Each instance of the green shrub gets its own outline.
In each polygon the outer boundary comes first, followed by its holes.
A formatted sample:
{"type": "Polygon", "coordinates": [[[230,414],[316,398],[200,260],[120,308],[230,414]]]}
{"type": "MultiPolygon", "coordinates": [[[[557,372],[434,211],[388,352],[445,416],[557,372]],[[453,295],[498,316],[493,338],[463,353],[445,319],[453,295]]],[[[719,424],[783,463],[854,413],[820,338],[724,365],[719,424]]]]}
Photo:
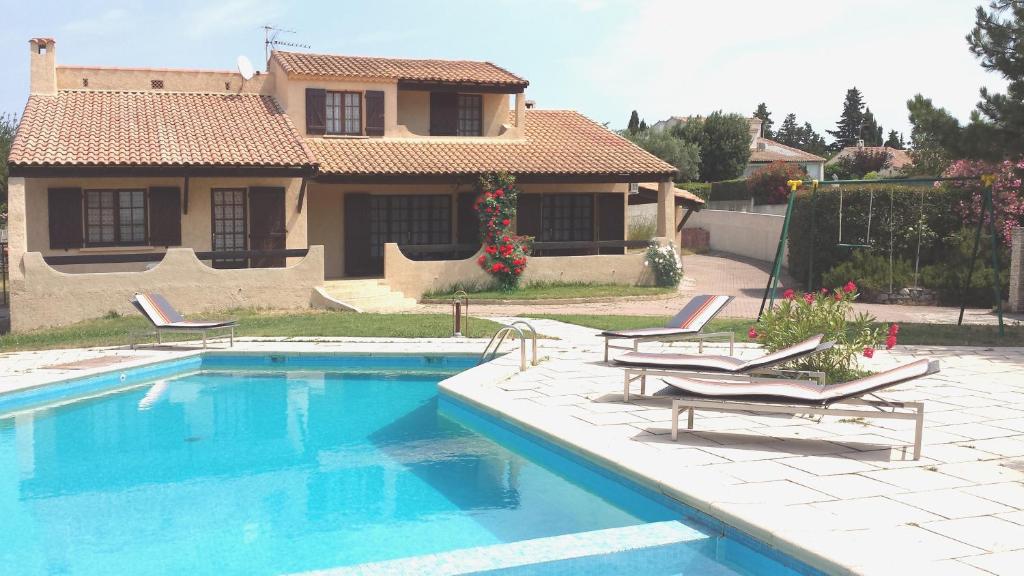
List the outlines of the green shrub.
{"type": "MultiPolygon", "coordinates": [[[[852,280],[861,290],[864,295],[871,297],[881,293],[886,293],[890,291],[890,262],[887,254],[875,253],[861,250],[853,253],[852,258],[835,266],[823,275],[821,281],[824,286],[840,286],[852,280]]],[[[913,285],[913,270],[910,262],[902,259],[894,259],[891,268],[891,284],[893,291],[913,285]]]]}
{"type": "Polygon", "coordinates": [[[751,197],[751,193],[748,189],[747,184],[745,179],[736,179],[716,182],[711,183],[710,196],[710,201],[736,201],[749,200],[751,197]]]}
{"type": "Polygon", "coordinates": [[[656,236],[657,228],[656,217],[652,214],[643,214],[631,217],[628,229],[628,239],[634,241],[649,241],[656,236]]]}
{"type": "Polygon", "coordinates": [[[883,345],[889,348],[895,346],[898,326],[890,326],[888,333],[872,326],[876,319],[865,312],[852,316],[852,305],[857,296],[857,287],[851,283],[837,289],[796,295],[792,289],[785,291],[783,299],[773,308],[766,311],[757,324],[747,335],[755,339],[771,353],[800,342],[818,334],[824,334],[824,341],[834,341],[835,345],[829,350],[807,356],[788,365],[791,369],[825,372],[827,382],[834,383],[848,380],[861,375],[857,361],[858,356],[872,357],[876,348],[883,345]]]}
{"type": "Polygon", "coordinates": [[[645,264],[653,269],[656,285],[664,287],[674,287],[679,285],[683,274],[682,263],[678,253],[672,243],[661,245],[651,241],[647,250],[645,264]]]}
{"type": "MultiPolygon", "coordinates": [[[[942,243],[946,248],[942,260],[921,268],[921,280],[922,286],[938,291],[940,303],[946,305],[959,305],[967,275],[973,248],[975,230],[965,227],[948,237],[944,238],[942,243]]],[[[992,291],[991,240],[983,234],[980,245],[979,255],[974,267],[970,285],[967,290],[966,299],[968,305],[983,307],[996,305],[992,291]]],[[[1001,268],[1000,283],[1000,293],[1004,299],[1008,292],[1009,281],[1008,266],[1005,250],[1000,249],[1001,268]]]]}

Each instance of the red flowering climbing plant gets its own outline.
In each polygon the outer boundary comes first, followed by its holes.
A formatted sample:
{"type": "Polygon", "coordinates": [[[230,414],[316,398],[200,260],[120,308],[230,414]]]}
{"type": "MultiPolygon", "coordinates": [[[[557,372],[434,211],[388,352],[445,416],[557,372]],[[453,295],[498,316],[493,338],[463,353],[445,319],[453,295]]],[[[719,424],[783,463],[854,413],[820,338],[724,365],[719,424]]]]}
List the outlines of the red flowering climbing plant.
{"type": "Polygon", "coordinates": [[[529,239],[515,234],[510,229],[517,210],[517,200],[519,192],[515,185],[515,178],[510,174],[502,172],[489,174],[481,177],[478,184],[480,192],[474,205],[478,213],[480,225],[480,237],[485,252],[478,257],[478,264],[495,279],[500,289],[511,292],[517,288],[522,274],[526,266],[529,253],[529,239]]]}

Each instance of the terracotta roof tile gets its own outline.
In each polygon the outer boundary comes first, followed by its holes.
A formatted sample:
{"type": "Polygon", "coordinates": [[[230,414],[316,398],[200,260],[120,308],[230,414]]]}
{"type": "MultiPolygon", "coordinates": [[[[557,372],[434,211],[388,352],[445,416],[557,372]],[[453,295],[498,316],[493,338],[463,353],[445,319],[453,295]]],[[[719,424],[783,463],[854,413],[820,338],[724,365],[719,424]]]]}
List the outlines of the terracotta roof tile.
{"type": "Polygon", "coordinates": [[[311,166],[316,162],[305,142],[272,97],[252,94],[215,94],[140,92],[63,91],[54,96],[30,96],[9,157],[11,165],[232,166],[311,166]]]}
{"type": "Polygon", "coordinates": [[[824,162],[825,158],[797,149],[763,137],[755,136],[752,142],[752,146],[750,155],[749,162],[771,162],[775,161],[794,162],[824,162]],[[760,149],[759,144],[764,144],[764,150],[760,149]]]}
{"type": "Polygon", "coordinates": [[[489,62],[458,60],[407,59],[330,55],[275,51],[272,55],[289,75],[328,77],[347,77],[434,82],[473,83],[513,86],[525,88],[530,83],[508,71],[489,62]]]}
{"type": "Polygon", "coordinates": [[[433,175],[476,174],[503,169],[516,174],[557,175],[600,175],[629,174],[654,176],[668,176],[675,173],[674,167],[575,111],[549,110],[526,110],[525,138],[505,140],[495,138],[377,139],[310,139],[309,143],[320,163],[321,172],[329,174],[362,175],[433,175]]]}
{"type": "Polygon", "coordinates": [[[907,150],[892,148],[885,146],[865,146],[861,147],[855,146],[844,147],[844,148],[831,159],[829,160],[828,164],[833,164],[843,158],[852,156],[859,150],[863,150],[867,152],[874,153],[886,152],[890,158],[889,169],[900,169],[909,165],[913,165],[913,158],[907,150]]]}

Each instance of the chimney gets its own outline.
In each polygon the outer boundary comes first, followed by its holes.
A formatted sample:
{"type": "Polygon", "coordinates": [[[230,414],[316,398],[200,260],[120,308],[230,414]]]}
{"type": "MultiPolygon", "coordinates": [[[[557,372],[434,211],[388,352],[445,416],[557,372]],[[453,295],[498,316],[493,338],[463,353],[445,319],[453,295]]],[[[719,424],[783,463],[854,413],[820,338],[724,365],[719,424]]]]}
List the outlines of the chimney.
{"type": "Polygon", "coordinates": [[[55,40],[51,38],[32,38],[30,42],[30,95],[56,95],[57,89],[55,54],[55,40]]]}
{"type": "Polygon", "coordinates": [[[534,109],[536,104],[534,100],[526,100],[525,103],[525,108],[528,109],[534,109]]]}

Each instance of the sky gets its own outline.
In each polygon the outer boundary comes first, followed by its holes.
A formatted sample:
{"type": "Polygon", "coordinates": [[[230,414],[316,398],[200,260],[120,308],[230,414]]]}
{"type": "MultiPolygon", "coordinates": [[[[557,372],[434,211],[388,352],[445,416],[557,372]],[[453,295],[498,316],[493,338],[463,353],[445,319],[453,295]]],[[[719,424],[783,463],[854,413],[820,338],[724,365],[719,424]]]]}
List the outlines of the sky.
{"type": "Polygon", "coordinates": [[[674,115],[706,114],[718,110],[749,115],[759,102],[766,102],[777,127],[789,111],[821,133],[836,126],[846,89],[856,86],[886,132],[892,128],[910,135],[905,101],[920,92],[964,121],[976,105],[980,85],[1003,91],[1006,81],[982,70],[963,39],[972,27],[977,0],[674,0],[407,0],[175,0],[84,0],[59,2],[0,0],[0,113],[21,113],[28,94],[28,39],[39,36],[55,37],[57,64],[234,69],[237,55],[246,55],[260,68],[263,61],[263,24],[297,31],[279,38],[310,45],[311,52],[419,58],[453,58],[491,61],[531,81],[526,95],[540,108],[575,109],[613,128],[623,128],[633,108],[649,123],[674,115]]]}

